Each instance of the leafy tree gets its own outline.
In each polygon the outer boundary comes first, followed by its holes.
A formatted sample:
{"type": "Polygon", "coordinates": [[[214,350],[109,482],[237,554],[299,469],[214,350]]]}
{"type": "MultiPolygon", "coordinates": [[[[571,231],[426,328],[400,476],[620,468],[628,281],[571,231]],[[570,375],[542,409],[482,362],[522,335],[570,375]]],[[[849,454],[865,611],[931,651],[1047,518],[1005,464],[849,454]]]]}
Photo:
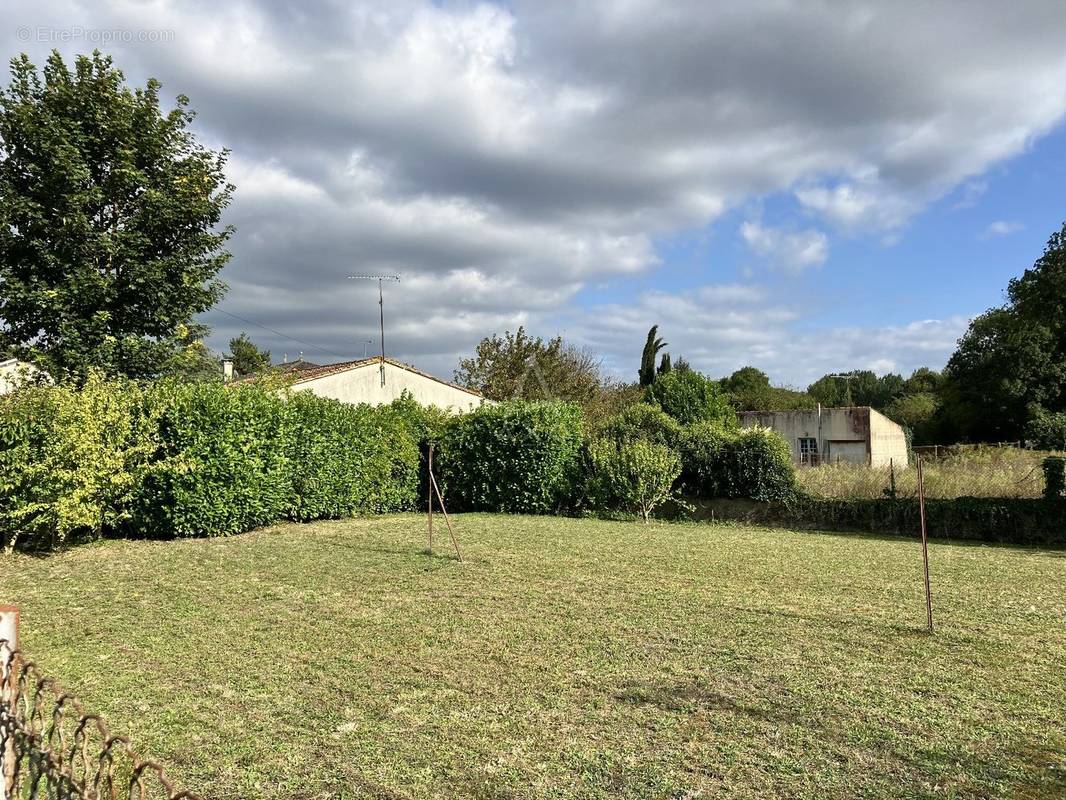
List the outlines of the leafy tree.
{"type": "Polygon", "coordinates": [[[1023,275],[1010,281],[1007,291],[1007,303],[974,319],[948,363],[943,391],[946,420],[959,438],[978,441],[1022,439],[1032,423],[1066,411],[1066,230],[1065,223],[1060,230],[1052,234],[1042,255],[1023,275]]]}
{"type": "Polygon", "coordinates": [[[216,227],[234,189],[224,178],[225,155],[201,147],[188,127],[194,118],[183,95],[169,112],[160,111],[159,83],[152,78],[143,88],[130,89],[107,55],[77,56],[72,69],[53,51],[41,73],[24,54],[11,61],[11,84],[0,91],[0,346],[62,378],[83,379],[91,369],[137,377],[159,375],[183,345],[183,329],[195,315],[213,306],[225,289],[215,277],[230,256],[223,248],[233,229],[216,227]]]}
{"type": "Polygon", "coordinates": [[[772,389],[768,375],[764,372],[752,366],[747,366],[739,369],[721,381],[722,390],[726,393],[730,401],[737,410],[770,410],[772,389]]]}
{"type": "Polygon", "coordinates": [[[939,372],[926,367],[921,367],[913,371],[910,377],[906,380],[904,388],[907,394],[917,394],[922,393],[935,394],[940,390],[943,384],[943,375],[939,372]]]}
{"type": "Polygon", "coordinates": [[[702,421],[712,421],[730,428],[736,424],[735,412],[722,393],[717,382],[693,370],[673,370],[660,378],[644,391],[647,402],[657,405],[665,412],[684,425],[702,421]]]}
{"type": "Polygon", "coordinates": [[[271,360],[271,353],[267,350],[261,350],[246,333],[242,332],[239,336],[232,338],[229,343],[229,353],[228,358],[232,360],[234,373],[238,378],[256,374],[269,367],[271,360]]]}
{"type": "Polygon", "coordinates": [[[922,392],[900,396],[892,401],[883,411],[890,419],[911,430],[914,444],[932,444],[936,436],[937,428],[936,424],[940,403],[938,397],[932,393],[922,392]]]}
{"type": "Polygon", "coordinates": [[[818,402],[825,406],[870,406],[877,409],[882,409],[905,392],[905,383],[900,375],[890,373],[880,377],[870,370],[854,370],[846,373],[826,375],[808,387],[807,392],[818,402]]]}
{"type": "Polygon", "coordinates": [[[495,334],[481,340],[473,356],[461,360],[453,375],[457,383],[480,392],[488,398],[497,401],[519,398],[529,400],[561,400],[585,405],[596,402],[607,384],[598,360],[586,351],[564,342],[560,335],[545,342],[542,338],[529,336],[522,326],[514,333],[507,331],[502,338],[495,334]]]}
{"type": "Polygon", "coordinates": [[[656,377],[655,363],[658,352],[668,345],[657,334],[657,325],[653,325],[649,331],[642,354],[639,372],[639,386],[646,387],[652,385],[656,377]]]}
{"type": "Polygon", "coordinates": [[[618,509],[638,514],[646,525],[654,509],[673,496],[672,486],[681,472],[681,462],[676,452],[665,446],[641,439],[634,439],[621,445],[609,440],[601,440],[591,443],[588,451],[590,466],[589,492],[595,505],[602,509],[618,509]]]}
{"type": "Polygon", "coordinates": [[[209,331],[208,326],[198,323],[190,323],[178,327],[174,337],[175,347],[171,355],[164,364],[161,370],[162,375],[175,378],[183,382],[208,382],[222,380],[221,358],[205,344],[204,339],[209,331]]]}

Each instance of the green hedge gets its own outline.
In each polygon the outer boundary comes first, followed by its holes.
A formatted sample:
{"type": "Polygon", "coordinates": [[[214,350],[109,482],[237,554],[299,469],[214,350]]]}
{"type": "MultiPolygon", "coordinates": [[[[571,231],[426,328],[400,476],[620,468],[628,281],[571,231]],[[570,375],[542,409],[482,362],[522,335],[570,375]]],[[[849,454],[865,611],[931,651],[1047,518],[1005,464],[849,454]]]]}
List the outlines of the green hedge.
{"type": "Polygon", "coordinates": [[[71,539],[93,539],[109,533],[148,538],[215,536],[237,533],[282,519],[306,520],[412,508],[419,501],[419,433],[404,403],[376,409],[299,394],[287,399],[268,386],[162,383],[149,388],[92,377],[80,391],[61,386],[29,388],[0,399],[0,542],[6,548],[47,549],[71,539]]]}
{"type": "Polygon", "coordinates": [[[0,546],[7,550],[16,547],[35,549],[53,548],[74,537],[93,539],[128,521],[130,502],[142,475],[144,462],[151,448],[150,425],[145,423],[140,390],[132,383],[103,381],[94,375],[80,391],[62,387],[29,387],[0,398],[0,546]]]}
{"type": "Polygon", "coordinates": [[[706,422],[688,426],[679,439],[679,449],[683,466],[680,481],[684,493],[700,497],[748,498],[763,501],[783,500],[792,497],[796,489],[795,474],[789,445],[781,436],[768,429],[758,427],[730,430],[706,422]]]}
{"type": "Polygon", "coordinates": [[[484,405],[472,412],[450,418],[440,436],[439,474],[451,509],[520,513],[550,513],[559,511],[573,504],[580,479],[582,440],[582,416],[578,406],[564,403],[515,401],[494,405],[484,405]]]}
{"type": "MultiPolygon", "coordinates": [[[[741,500],[692,498],[683,515],[699,519],[733,520],[756,524],[819,530],[858,531],[914,537],[920,536],[920,511],[917,499],[837,499],[815,498],[797,495],[787,501],[768,503],[741,500]]],[[[1066,546],[1066,501],[1023,498],[963,498],[951,499],[926,499],[927,530],[930,537],[1028,545],[1066,546]]],[[[675,510],[675,517],[683,513],[675,510]]]]}
{"type": "Polygon", "coordinates": [[[283,435],[285,404],[277,395],[253,384],[229,387],[218,384],[165,384],[154,388],[147,397],[148,414],[158,420],[155,432],[156,448],[150,457],[132,507],[130,533],[153,538],[172,536],[213,536],[237,533],[283,518],[289,505],[291,479],[286,457],[283,435]]]}

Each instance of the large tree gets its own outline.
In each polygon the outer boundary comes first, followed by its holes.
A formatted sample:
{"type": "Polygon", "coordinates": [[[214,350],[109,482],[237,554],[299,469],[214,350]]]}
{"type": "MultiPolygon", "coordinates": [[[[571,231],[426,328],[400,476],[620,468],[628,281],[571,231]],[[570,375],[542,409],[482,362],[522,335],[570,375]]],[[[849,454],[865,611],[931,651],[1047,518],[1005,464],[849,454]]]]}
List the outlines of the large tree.
{"type": "Polygon", "coordinates": [[[980,441],[1021,439],[1034,426],[1044,427],[1047,421],[1066,411],[1066,224],[1050,238],[1043,254],[1022,276],[1009,281],[1006,305],[991,309],[973,320],[947,365],[943,390],[945,417],[959,438],[980,441]]]}
{"type": "Polygon", "coordinates": [[[183,95],[167,113],[160,109],[159,83],[152,79],[142,88],[131,89],[107,55],[78,56],[71,67],[54,51],[40,73],[24,54],[11,61],[11,84],[0,91],[0,346],[60,377],[78,379],[93,368],[137,378],[165,372],[184,348],[193,316],[213,306],[225,289],[216,276],[229,257],[223,246],[233,230],[218,225],[234,188],[224,178],[226,153],[204,149],[188,128],[194,117],[183,95]]]}
{"type": "Polygon", "coordinates": [[[604,382],[600,362],[588,352],[563,341],[561,335],[548,340],[529,335],[522,326],[514,334],[507,330],[503,337],[494,334],[479,343],[473,356],[461,360],[453,375],[457,383],[477,390],[491,400],[503,400],[515,398],[536,399],[560,399],[584,404],[592,400],[602,389],[604,382]]]}

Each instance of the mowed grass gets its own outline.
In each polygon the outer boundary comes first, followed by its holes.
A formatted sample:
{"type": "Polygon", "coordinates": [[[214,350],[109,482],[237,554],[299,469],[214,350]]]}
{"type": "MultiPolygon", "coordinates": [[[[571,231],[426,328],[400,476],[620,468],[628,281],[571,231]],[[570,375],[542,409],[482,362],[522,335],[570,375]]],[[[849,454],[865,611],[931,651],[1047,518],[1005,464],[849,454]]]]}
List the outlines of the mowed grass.
{"type": "Polygon", "coordinates": [[[1064,797],[1066,789],[1066,552],[937,542],[930,545],[937,634],[926,636],[918,542],[727,526],[624,523],[466,514],[454,520],[468,563],[426,555],[424,518],[401,516],[282,526],[227,539],[162,542],[105,542],[45,558],[19,556],[0,558],[0,600],[22,606],[24,649],[188,787],[210,798],[329,798],[1064,797]]]}

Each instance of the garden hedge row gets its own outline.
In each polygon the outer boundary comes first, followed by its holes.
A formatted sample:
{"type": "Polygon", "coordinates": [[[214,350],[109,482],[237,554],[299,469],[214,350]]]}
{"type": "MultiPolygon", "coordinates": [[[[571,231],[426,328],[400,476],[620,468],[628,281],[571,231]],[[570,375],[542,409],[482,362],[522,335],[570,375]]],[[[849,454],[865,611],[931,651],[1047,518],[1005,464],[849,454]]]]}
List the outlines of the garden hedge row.
{"type": "Polygon", "coordinates": [[[0,542],[5,547],[52,548],[73,537],[93,539],[108,534],[153,538],[226,535],[283,519],[307,520],[413,508],[418,498],[419,447],[414,424],[402,405],[374,409],[301,394],[288,399],[261,385],[159,384],[145,389],[133,383],[92,378],[80,391],[61,386],[28,388],[0,400],[0,542]]]}
{"type": "Polygon", "coordinates": [[[776,500],[791,490],[794,480],[786,443],[768,431],[724,430],[709,423],[684,427],[650,404],[637,404],[586,438],[580,408],[563,402],[517,402],[489,405],[456,417],[419,406],[408,397],[384,407],[352,406],[302,393],[288,396],[277,386],[161,383],[148,386],[91,377],[84,387],[30,387],[0,399],[0,543],[5,547],[52,548],[72,538],[91,539],[110,534],[150,538],[232,535],[282,519],[302,521],[408,509],[421,505],[426,495],[424,462],[427,442],[435,443],[437,470],[451,509],[518,513],[637,512],[643,516],[682,485],[701,494],[776,500]]]}
{"type": "MultiPolygon", "coordinates": [[[[913,537],[920,537],[920,511],[917,499],[824,499],[798,495],[786,501],[768,503],[743,500],[689,498],[690,504],[685,513],[698,519],[734,520],[763,525],[775,525],[816,530],[859,531],[913,537]]],[[[1031,545],[1066,546],[1066,499],[1000,498],[963,498],[952,499],[926,499],[927,534],[936,538],[1031,545]]]]}

